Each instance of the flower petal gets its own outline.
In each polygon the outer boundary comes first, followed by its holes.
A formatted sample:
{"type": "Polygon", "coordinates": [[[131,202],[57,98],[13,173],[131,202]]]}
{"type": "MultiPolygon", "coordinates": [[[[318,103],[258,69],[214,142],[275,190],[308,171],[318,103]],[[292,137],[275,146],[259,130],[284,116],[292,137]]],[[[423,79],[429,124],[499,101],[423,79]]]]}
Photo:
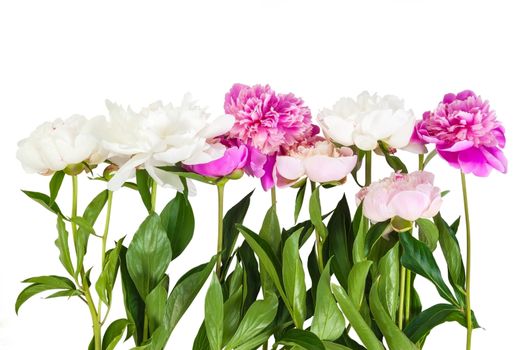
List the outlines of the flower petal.
{"type": "Polygon", "coordinates": [[[305,169],[303,159],[301,159],[289,156],[278,156],[276,160],[276,168],[277,174],[284,178],[288,180],[296,180],[305,175],[305,169]]]}
{"type": "Polygon", "coordinates": [[[302,161],[305,167],[306,174],[311,181],[322,183],[341,180],[347,176],[352,170],[356,164],[357,160],[357,156],[342,157],[336,158],[323,155],[318,155],[306,158],[302,161]]]}
{"type": "Polygon", "coordinates": [[[421,192],[417,191],[401,191],[392,197],[389,203],[389,206],[396,216],[398,216],[406,220],[413,221],[421,217],[422,213],[427,210],[427,209],[431,203],[429,196],[421,192]]]}

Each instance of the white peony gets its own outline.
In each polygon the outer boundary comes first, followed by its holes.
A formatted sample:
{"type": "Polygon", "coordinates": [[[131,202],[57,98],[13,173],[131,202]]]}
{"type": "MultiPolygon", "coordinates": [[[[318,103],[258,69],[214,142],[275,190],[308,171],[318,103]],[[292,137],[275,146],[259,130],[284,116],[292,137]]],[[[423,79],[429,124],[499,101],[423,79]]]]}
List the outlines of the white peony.
{"type": "Polygon", "coordinates": [[[403,101],[396,96],[386,95],[382,97],[375,94],[371,95],[365,91],[358,96],[356,100],[349,98],[342,98],[330,109],[324,109],[319,113],[318,120],[326,136],[336,143],[346,146],[356,145],[360,149],[366,151],[373,150],[378,147],[378,141],[383,141],[393,148],[401,148],[408,145],[412,134],[415,122],[415,116],[411,110],[405,110],[403,101]]]}
{"type": "Polygon", "coordinates": [[[133,177],[137,168],[145,169],[149,174],[159,185],[182,190],[183,185],[178,176],[172,173],[160,169],[157,167],[172,165],[181,162],[188,165],[206,163],[221,157],[225,153],[225,148],[221,143],[212,141],[214,138],[228,132],[233,125],[235,119],[227,114],[212,120],[206,111],[195,104],[190,95],[186,95],[180,106],[175,107],[171,104],[164,105],[160,102],[156,102],[138,112],[134,111],[130,108],[125,109],[115,103],[105,101],[109,112],[109,118],[103,132],[103,146],[109,153],[109,159],[120,167],[108,184],[109,190],[116,190],[122,186],[124,182],[133,177]]]}
{"type": "Polygon", "coordinates": [[[90,165],[95,165],[105,161],[106,155],[95,132],[104,121],[104,118],[100,116],[89,120],[82,116],[78,115],[74,115],[65,120],[57,119],[53,122],[47,122],[42,124],[35,129],[28,138],[21,140],[18,144],[17,157],[26,171],[32,173],[37,173],[45,175],[49,175],[56,171],[64,170],[66,167],[78,164],[84,162],[90,165]]]}

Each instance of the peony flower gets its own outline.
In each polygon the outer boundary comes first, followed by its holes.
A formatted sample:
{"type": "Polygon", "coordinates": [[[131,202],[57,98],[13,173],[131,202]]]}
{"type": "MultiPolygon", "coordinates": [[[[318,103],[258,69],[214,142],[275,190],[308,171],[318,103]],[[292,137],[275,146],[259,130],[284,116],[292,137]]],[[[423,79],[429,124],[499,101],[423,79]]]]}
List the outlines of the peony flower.
{"type": "Polygon", "coordinates": [[[172,165],[180,162],[186,165],[206,163],[222,157],[226,147],[212,139],[227,132],[232,126],[234,119],[226,114],[211,121],[209,114],[193,102],[190,95],[186,95],[178,108],[170,104],[165,105],[160,102],[154,103],[138,112],[134,112],[131,108],[125,109],[118,105],[107,101],[110,118],[104,129],[104,146],[110,153],[110,160],[121,166],[109,182],[109,189],[115,190],[121,187],[124,182],[135,175],[136,168],[144,168],[159,185],[182,190],[184,186],[176,174],[159,169],[160,166],[172,165]]]}
{"type": "Polygon", "coordinates": [[[367,92],[362,92],[356,100],[349,98],[342,98],[330,109],[325,109],[319,113],[318,119],[325,135],[334,142],[344,146],[356,145],[360,149],[366,151],[375,150],[378,146],[378,141],[382,141],[394,148],[402,148],[408,145],[414,127],[415,119],[412,110],[405,110],[403,101],[397,97],[390,95],[383,96],[371,95],[367,92]]]}
{"type": "Polygon", "coordinates": [[[265,191],[274,186],[274,167],[277,155],[284,154],[294,147],[315,135],[319,132],[319,128],[312,124],[312,118],[309,108],[304,105],[303,101],[292,94],[278,94],[268,86],[256,85],[251,87],[243,84],[235,84],[226,95],[224,107],[226,112],[236,117],[234,125],[228,134],[229,139],[236,139],[238,143],[245,144],[249,151],[245,169],[248,174],[260,178],[265,191]]]}
{"type": "Polygon", "coordinates": [[[291,185],[305,175],[312,181],[320,183],[339,181],[344,179],[352,170],[355,166],[357,161],[357,156],[354,155],[352,149],[346,147],[336,148],[331,142],[320,139],[309,145],[304,145],[298,147],[284,156],[278,156],[276,160],[276,170],[279,186],[291,185]]]}
{"type": "Polygon", "coordinates": [[[190,165],[186,165],[185,168],[193,172],[204,176],[215,177],[223,177],[232,174],[234,171],[243,169],[248,159],[248,148],[244,145],[237,146],[229,146],[222,157],[207,163],[190,165]]]}
{"type": "Polygon", "coordinates": [[[42,124],[35,129],[28,138],[21,140],[18,144],[17,157],[26,171],[30,173],[37,173],[45,175],[49,175],[53,173],[84,162],[90,165],[96,165],[106,160],[106,155],[101,147],[99,138],[95,134],[95,130],[103,121],[103,117],[97,117],[89,120],[82,116],[78,115],[74,115],[65,120],[57,119],[53,122],[47,122],[42,124]]]}
{"type": "Polygon", "coordinates": [[[507,161],[501,150],[505,145],[504,127],[496,119],[495,111],[491,110],[488,101],[484,101],[472,91],[466,90],[456,95],[447,93],[434,112],[425,112],[422,120],[417,123],[416,130],[419,138],[426,143],[435,143],[437,151],[449,164],[465,173],[472,173],[478,176],[487,176],[493,168],[505,174],[507,170],[507,161]]]}
{"type": "Polygon", "coordinates": [[[438,213],[442,203],[440,188],[433,186],[434,174],[423,171],[417,171],[409,174],[395,173],[390,176],[363,189],[356,195],[356,200],[358,204],[363,200],[363,214],[372,221],[377,222],[381,222],[395,217],[399,217],[408,221],[414,221],[420,218],[432,218],[438,213]]]}

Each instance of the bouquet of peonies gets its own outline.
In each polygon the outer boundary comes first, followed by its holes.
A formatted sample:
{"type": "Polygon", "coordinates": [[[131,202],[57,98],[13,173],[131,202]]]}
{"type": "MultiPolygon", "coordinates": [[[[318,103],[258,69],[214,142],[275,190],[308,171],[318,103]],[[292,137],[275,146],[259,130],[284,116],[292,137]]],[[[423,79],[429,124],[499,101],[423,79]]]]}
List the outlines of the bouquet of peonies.
{"type": "Polygon", "coordinates": [[[50,291],[48,298],[65,297],[85,302],[91,316],[93,337],[88,349],[113,350],[122,339],[134,341],[135,349],[164,350],[175,327],[207,280],[211,280],[205,299],[205,314],[193,345],[194,350],[242,349],[391,350],[421,349],[434,326],[453,320],[467,329],[467,349],[471,348],[471,331],[479,326],[470,305],[471,237],[465,175],[488,176],[492,169],[505,173],[508,165],[502,151],[505,144],[504,130],[488,103],[471,91],[446,95],[433,111],[427,111],[419,121],[398,97],[361,94],[355,99],[341,98],[333,107],[320,112],[315,126],[310,109],[296,95],[276,93],[268,86],[235,84],[225,96],[225,115],[213,118],[187,95],[178,106],[156,102],[138,112],[107,101],[108,115],[88,119],[77,115],[41,125],[19,144],[17,156],[26,171],[50,176],[49,193],[22,191],[56,216],[56,244],[64,271],[59,275],[29,277],[15,304],[16,312],[31,296],[50,291]],[[194,215],[189,199],[195,192],[194,180],[216,187],[218,200],[217,255],[190,269],[174,284],[166,272],[172,261],[182,254],[191,241],[198,212],[194,215]],[[425,170],[431,159],[437,154],[461,172],[466,238],[465,264],[456,235],[461,219],[449,223],[439,214],[445,194],[435,184],[435,175],[425,170]],[[264,191],[271,191],[272,202],[258,233],[244,224],[252,191],[224,214],[225,184],[246,174],[259,178],[264,191]],[[136,192],[149,213],[133,235],[108,244],[113,194],[122,187],[136,192]],[[280,228],[276,203],[276,188],[297,190],[294,217],[296,223],[309,186],[309,219],[284,229],[280,228]],[[353,180],[361,189],[350,202],[344,195],[331,213],[322,212],[321,191],[353,180]],[[79,178],[83,173],[103,187],[82,211],[78,208],[79,178]],[[439,304],[424,306],[413,281],[424,278],[432,283],[443,300],[439,304]],[[67,214],[60,209],[57,197],[65,177],[72,183],[72,211],[67,214]],[[101,240],[100,265],[94,268],[83,263],[91,240],[101,240]],[[114,293],[122,293],[126,314],[107,325],[114,293]],[[156,208],[157,186],[174,188],[177,194],[161,211],[156,208]],[[418,154],[418,169],[410,172],[397,154],[398,149],[418,154]],[[392,169],[390,176],[379,180],[372,177],[372,163],[385,161],[392,169]],[[304,267],[301,249],[309,239],[315,242],[304,267]],[[96,232],[94,225],[104,211],[104,232],[96,232]],[[445,262],[437,263],[433,252],[440,248],[445,262]],[[118,276],[121,280],[122,291],[113,290],[118,276]]]}

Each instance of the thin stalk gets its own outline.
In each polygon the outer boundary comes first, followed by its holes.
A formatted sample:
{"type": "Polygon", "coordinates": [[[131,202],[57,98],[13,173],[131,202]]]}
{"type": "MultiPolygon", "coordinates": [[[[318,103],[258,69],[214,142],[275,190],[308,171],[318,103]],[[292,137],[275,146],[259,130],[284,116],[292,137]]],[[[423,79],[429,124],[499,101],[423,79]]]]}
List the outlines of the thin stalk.
{"type": "MultiPolygon", "coordinates": [[[[321,238],[317,230],[315,230],[316,246],[317,250],[318,266],[320,273],[322,273],[324,268],[323,249],[323,243],[321,238]]],[[[312,181],[311,182],[311,192],[314,192],[316,189],[316,183],[312,181]]],[[[318,187],[318,195],[319,197],[319,192],[320,190],[318,187]]]]}
{"type": "Polygon", "coordinates": [[[222,266],[221,265],[222,261],[221,260],[221,254],[223,247],[223,222],[224,200],[224,190],[225,184],[217,184],[218,198],[218,227],[217,250],[216,273],[219,279],[221,276],[221,270],[222,266]]]}
{"type": "MultiPolygon", "coordinates": [[[[85,274],[83,266],[80,271],[81,279],[81,284],[77,277],[75,277],[77,283],[82,289],[84,293],[85,297],[90,313],[92,322],[94,341],[95,350],[102,350],[101,326],[99,321],[99,317],[93,300],[90,291],[85,274]]],[[[78,179],[76,175],[72,175],[72,202],[71,217],[77,217],[78,199],[78,179]]],[[[71,221],[71,229],[74,241],[76,242],[77,231],[77,227],[75,223],[71,221]]]]}
{"type": "MultiPolygon", "coordinates": [[[[112,207],[113,192],[109,190],[108,192],[107,205],[105,223],[104,232],[102,237],[101,260],[101,264],[102,272],[105,264],[106,247],[109,230],[110,222],[112,207]]],[[[98,314],[101,318],[102,310],[102,300],[100,299],[98,303],[98,314]]],[[[110,306],[108,305],[107,313],[103,320],[99,320],[102,325],[107,317],[110,306]]]]}
{"type": "Polygon", "coordinates": [[[150,214],[154,213],[156,209],[157,190],[157,183],[154,181],[153,180],[151,187],[151,207],[150,214]]]}
{"type": "Polygon", "coordinates": [[[400,290],[398,318],[398,326],[402,331],[403,327],[404,310],[405,294],[405,290],[406,272],[406,268],[403,266],[401,266],[400,277],[400,290]]]}
{"type": "MultiPolygon", "coordinates": [[[[276,210],[277,199],[276,192],[276,188],[275,186],[271,188],[271,203],[272,205],[275,209],[276,210]]],[[[262,349],[264,350],[268,350],[269,348],[269,342],[268,340],[263,344],[262,349]]],[[[287,309],[290,310],[289,305],[288,306],[286,302],[287,309]]],[[[285,299],[284,300],[285,302],[285,299]]]]}
{"type": "Polygon", "coordinates": [[[466,262],[466,308],[467,330],[467,342],[466,349],[469,350],[471,349],[472,336],[472,326],[471,303],[471,280],[470,276],[471,270],[471,235],[470,222],[467,191],[465,174],[461,171],[461,179],[463,198],[465,216],[466,228],[466,249],[467,253],[466,262]]]}
{"type": "MultiPolygon", "coordinates": [[[[369,186],[371,184],[372,180],[372,151],[366,151],[364,156],[365,160],[365,187],[369,186]]],[[[369,226],[369,220],[364,215],[363,220],[363,228],[365,233],[368,232],[369,226]]]]}

